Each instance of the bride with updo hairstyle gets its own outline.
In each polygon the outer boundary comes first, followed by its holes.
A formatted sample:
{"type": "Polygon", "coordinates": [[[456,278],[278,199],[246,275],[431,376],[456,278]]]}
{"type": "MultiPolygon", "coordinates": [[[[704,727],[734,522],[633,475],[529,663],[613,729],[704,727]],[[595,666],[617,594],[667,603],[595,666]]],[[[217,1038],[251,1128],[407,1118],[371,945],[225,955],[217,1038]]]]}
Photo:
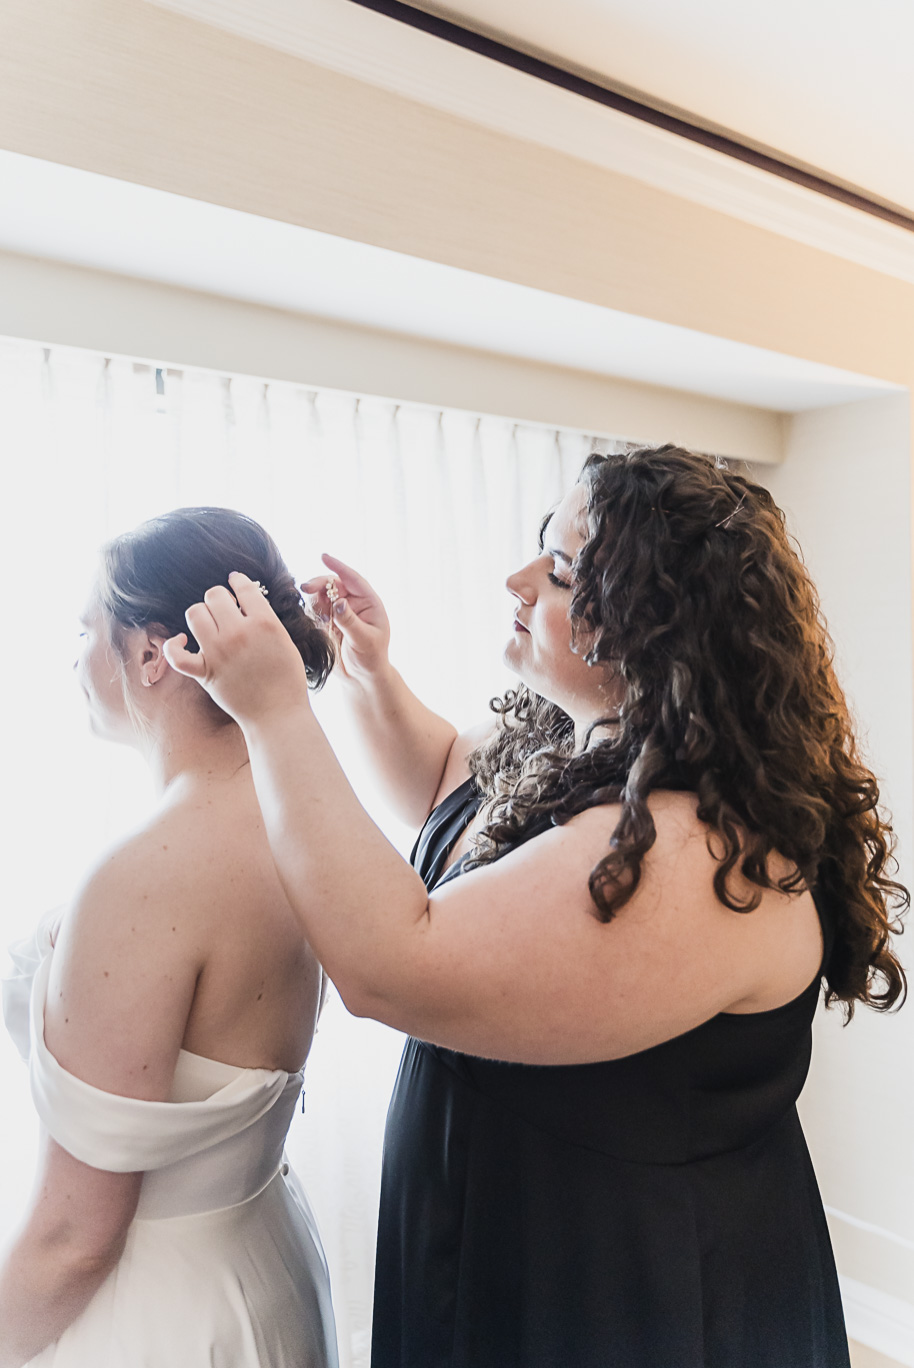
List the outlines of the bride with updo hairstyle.
{"type": "MultiPolygon", "coordinates": [[[[213,582],[214,569],[223,567],[222,580],[233,570],[242,571],[259,584],[302,657],[310,686],[318,689],[326,682],[335,658],[333,638],[310,614],[275,542],[255,520],[233,510],[206,506],[183,508],[149,520],[132,531],[115,538],[104,546],[98,589],[98,604],[113,624],[112,639],[117,642],[127,630],[152,626],[162,628],[166,637],[186,630],[185,614],[187,607],[203,598],[213,582]]],[[[200,700],[210,698],[202,690],[200,700]]]]}
{"type": "Polygon", "coordinates": [[[28,1065],[42,1133],[38,1181],[23,1224],[0,1264],[0,1365],[4,1368],[212,1368],[336,1368],[338,1360],[327,1267],[307,1198],[282,1153],[322,1001],[323,972],[293,914],[269,853],[242,731],[197,683],[171,669],[161,648],[183,626],[187,608],[241,569],[269,601],[311,689],[323,685],[336,658],[332,635],[310,614],[274,541],[255,520],[225,508],[199,507],[165,513],[107,543],[83,614],[82,649],[74,667],[95,735],[137,748],[151,768],[159,799],[147,821],[98,859],[63,912],[47,916],[32,939],[11,948],[15,974],[3,983],[4,1017],[28,1065]]]}

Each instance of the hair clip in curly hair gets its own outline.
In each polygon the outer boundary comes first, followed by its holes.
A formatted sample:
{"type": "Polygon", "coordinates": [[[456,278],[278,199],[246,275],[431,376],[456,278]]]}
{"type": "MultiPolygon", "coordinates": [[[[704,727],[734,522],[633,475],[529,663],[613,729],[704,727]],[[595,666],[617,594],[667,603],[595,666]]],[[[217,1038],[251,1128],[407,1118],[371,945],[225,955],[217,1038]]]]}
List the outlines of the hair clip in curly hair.
{"type": "Polygon", "coordinates": [[[739,511],[746,499],[748,493],[744,492],[736,506],[727,516],[715,525],[718,528],[728,528],[730,523],[739,511]]]}

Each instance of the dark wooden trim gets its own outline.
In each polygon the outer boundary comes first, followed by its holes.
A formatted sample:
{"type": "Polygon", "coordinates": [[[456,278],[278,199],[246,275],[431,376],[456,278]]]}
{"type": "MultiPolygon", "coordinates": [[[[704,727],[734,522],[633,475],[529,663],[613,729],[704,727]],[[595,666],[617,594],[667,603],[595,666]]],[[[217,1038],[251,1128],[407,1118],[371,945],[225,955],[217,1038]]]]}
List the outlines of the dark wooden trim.
{"type": "Polygon", "coordinates": [[[914,233],[914,215],[900,207],[873,197],[857,187],[847,186],[830,179],[821,172],[796,165],[771,152],[760,150],[727,133],[722,133],[693,121],[693,117],[674,114],[653,106],[643,98],[634,98],[486,36],[398,0],[350,0],[357,4],[615,110],[736,159],[914,233]]]}

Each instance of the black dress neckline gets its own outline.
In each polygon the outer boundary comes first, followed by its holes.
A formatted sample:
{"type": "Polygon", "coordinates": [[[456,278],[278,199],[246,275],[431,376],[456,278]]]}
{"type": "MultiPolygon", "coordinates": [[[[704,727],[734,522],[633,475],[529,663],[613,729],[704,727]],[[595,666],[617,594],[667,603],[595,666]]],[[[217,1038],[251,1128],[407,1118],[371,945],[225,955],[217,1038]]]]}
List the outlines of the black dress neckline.
{"type": "MultiPolygon", "coordinates": [[[[430,892],[463,873],[469,852],[448,866],[447,859],[454,844],[474,819],[480,803],[481,797],[474,777],[470,776],[442,799],[429,815],[418,836],[411,852],[410,861],[423,878],[430,892]]],[[[719,1012],[716,1016],[730,1020],[774,1018],[804,1004],[811,995],[818,997],[822,979],[826,975],[834,945],[835,919],[821,885],[817,883],[810,888],[822,932],[823,952],[818,971],[808,985],[792,999],[775,1007],[749,1013],[719,1012]]],[[[532,839],[540,832],[532,832],[527,839],[532,839]]]]}

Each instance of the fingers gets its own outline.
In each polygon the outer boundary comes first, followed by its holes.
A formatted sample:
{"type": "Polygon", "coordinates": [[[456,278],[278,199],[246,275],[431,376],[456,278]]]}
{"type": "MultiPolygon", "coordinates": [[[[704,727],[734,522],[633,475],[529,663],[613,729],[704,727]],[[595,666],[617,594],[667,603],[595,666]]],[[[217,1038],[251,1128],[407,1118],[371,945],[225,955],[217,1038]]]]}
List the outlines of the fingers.
{"type": "Polygon", "coordinates": [[[377,651],[378,630],[365,622],[345,598],[340,598],[332,607],[332,628],[340,639],[348,644],[351,649],[362,658],[377,651]]]}
{"type": "MultiPolygon", "coordinates": [[[[214,646],[219,633],[218,624],[210,606],[205,602],[191,605],[185,612],[185,619],[190,630],[204,653],[210,648],[214,646]]],[[[237,617],[238,611],[238,606],[233,604],[233,611],[237,617]]],[[[225,614],[223,610],[222,617],[225,626],[225,614]]]]}
{"type": "Polygon", "coordinates": [[[205,608],[216,630],[225,625],[229,615],[237,615],[239,604],[237,599],[229,589],[220,585],[211,588],[205,592],[202,604],[196,604],[187,610],[186,617],[196,637],[197,633],[194,623],[190,622],[189,614],[193,611],[199,622],[206,624],[206,616],[198,610],[205,608]]]}
{"type": "Polygon", "coordinates": [[[353,611],[345,597],[339,597],[333,602],[326,591],[327,581],[326,577],[317,577],[311,580],[303,582],[300,588],[302,593],[308,596],[312,601],[310,607],[311,611],[321,622],[331,623],[349,636],[363,627],[358,615],[353,611]]]}
{"type": "Polygon", "coordinates": [[[374,597],[374,592],[369,582],[352,567],[335,557],[327,553],[322,553],[322,559],[324,563],[340,581],[342,587],[347,594],[368,597],[374,597]]]}
{"type": "Polygon", "coordinates": [[[233,625],[240,626],[240,617],[258,617],[272,612],[261,591],[261,587],[242,572],[233,572],[228,576],[231,588],[220,585],[211,587],[204,595],[203,601],[191,605],[184,614],[189,628],[201,649],[197,654],[187,650],[188,635],[180,633],[167,640],[163,646],[163,652],[170,666],[178,672],[202,682],[206,681],[208,673],[206,661],[207,650],[215,650],[220,631],[229,631],[233,625]]]}
{"type": "Polygon", "coordinates": [[[329,578],[325,573],[305,581],[299,586],[302,594],[310,600],[309,607],[312,614],[323,622],[330,622],[335,601],[347,592],[346,586],[336,577],[329,578]],[[333,587],[328,593],[328,585],[333,587]],[[334,589],[336,591],[331,598],[334,589]]]}
{"type": "Polygon", "coordinates": [[[313,576],[300,585],[301,592],[311,600],[310,610],[320,621],[344,624],[347,620],[343,612],[337,612],[334,597],[338,600],[353,598],[357,600],[358,611],[349,611],[348,621],[359,623],[359,615],[367,607],[382,608],[376,594],[367,580],[344,562],[324,552],[322,559],[332,573],[313,576]],[[327,593],[328,585],[332,581],[337,591],[337,596],[327,593]]]}
{"type": "Polygon", "coordinates": [[[322,553],[322,561],[340,580],[347,594],[369,597],[374,597],[374,591],[368,581],[349,565],[327,553],[322,553]]]}
{"type": "Polygon", "coordinates": [[[319,575],[311,578],[301,583],[299,587],[302,593],[309,595],[317,595],[326,585],[327,579],[327,575],[319,575]]]}
{"type": "Polygon", "coordinates": [[[206,671],[205,660],[202,651],[198,653],[190,653],[186,648],[188,638],[185,633],[181,633],[163,642],[163,652],[170,666],[179,673],[201,680],[205,677],[206,671]]]}
{"type": "MultiPolygon", "coordinates": [[[[245,617],[273,616],[273,611],[270,607],[266,596],[259,582],[255,582],[242,572],[233,571],[228,577],[231,590],[237,601],[234,607],[239,608],[245,617]]],[[[220,594],[231,600],[229,591],[217,587],[207,593],[206,600],[209,604],[209,594],[220,594]]]]}
{"type": "Polygon", "coordinates": [[[183,633],[170,639],[163,649],[169,664],[178,671],[202,681],[207,675],[206,654],[214,649],[220,632],[220,626],[224,630],[239,619],[240,602],[234,596],[243,586],[231,591],[224,586],[214,586],[204,593],[204,601],[193,604],[184,612],[187,625],[200,647],[199,654],[186,651],[187,636],[183,633]]]}
{"type": "Polygon", "coordinates": [[[348,635],[352,635],[353,628],[358,630],[362,625],[358,616],[351,608],[347,599],[340,597],[332,606],[332,622],[348,635]]]}

